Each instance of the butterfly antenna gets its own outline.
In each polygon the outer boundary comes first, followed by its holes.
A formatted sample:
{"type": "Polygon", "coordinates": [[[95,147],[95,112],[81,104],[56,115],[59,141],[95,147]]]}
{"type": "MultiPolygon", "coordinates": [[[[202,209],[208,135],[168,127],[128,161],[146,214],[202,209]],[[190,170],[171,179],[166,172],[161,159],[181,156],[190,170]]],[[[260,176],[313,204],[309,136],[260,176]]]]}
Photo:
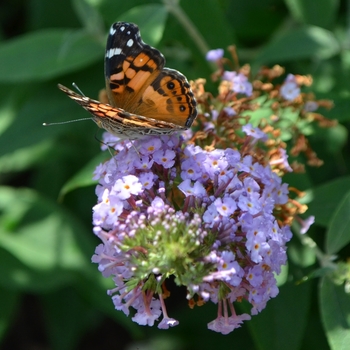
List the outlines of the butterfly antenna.
{"type": "Polygon", "coordinates": [[[96,135],[96,133],[94,137],[99,143],[100,143],[106,146],[112,158],[114,158],[115,154],[115,152],[116,150],[112,147],[103,141],[99,139],[96,135]]]}
{"type": "Polygon", "coordinates": [[[93,118],[80,118],[82,119],[78,119],[66,121],[61,122],[47,123],[43,123],[43,126],[47,126],[58,125],[66,124],[76,122],[88,120],[93,120],[93,118]]]}
{"type": "Polygon", "coordinates": [[[75,82],[73,82],[72,85],[82,96],[86,97],[86,96],[81,90],[75,82]]]}
{"type": "Polygon", "coordinates": [[[133,142],[135,140],[130,140],[132,139],[129,140],[132,146],[136,152],[140,159],[141,160],[142,159],[140,154],[133,142]]]}

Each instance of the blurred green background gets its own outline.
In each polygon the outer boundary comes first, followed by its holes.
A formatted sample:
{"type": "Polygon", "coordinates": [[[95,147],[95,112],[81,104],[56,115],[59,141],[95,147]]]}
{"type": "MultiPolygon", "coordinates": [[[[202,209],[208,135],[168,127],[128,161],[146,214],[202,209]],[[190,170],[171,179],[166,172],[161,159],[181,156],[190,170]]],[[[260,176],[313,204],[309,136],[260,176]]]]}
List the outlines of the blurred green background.
{"type": "Polygon", "coordinates": [[[336,286],[322,271],[330,268],[317,259],[317,254],[296,238],[290,243],[288,268],[278,297],[270,301],[263,312],[229,335],[223,336],[207,330],[205,325],[216,317],[216,305],[207,305],[190,311],[185,300],[186,291],[174,289],[168,308],[170,315],[180,321],[180,325],[167,331],[135,325],[121,311],[115,311],[106,290],[114,284],[101,277],[96,265],[90,262],[98,241],[92,233],[91,216],[96,199],[91,175],[94,167],[109,156],[100,152],[98,139],[102,136],[94,123],[86,122],[47,127],[42,124],[88,117],[86,113],[57,89],[57,82],[69,86],[74,81],[86,95],[96,99],[104,85],[103,64],[106,35],[110,25],[117,20],[132,21],[139,25],[144,41],[158,48],[166,57],[168,67],[178,69],[190,79],[204,78],[208,80],[207,88],[215,94],[216,85],[209,80],[213,69],[204,58],[205,50],[236,45],[241,64],[250,63],[254,72],[262,65],[282,64],[288,73],[313,75],[314,83],[311,89],[317,97],[334,100],[335,108],[321,112],[330,119],[338,119],[341,124],[331,129],[312,128],[308,136],[313,148],[325,163],[321,168],[306,168],[306,174],[288,176],[286,182],[308,192],[309,215],[316,215],[316,223],[309,232],[324,254],[337,254],[341,261],[349,256],[349,228],[350,190],[348,133],[350,116],[350,14],[349,1],[331,0],[182,0],[174,7],[173,1],[110,0],[4,0],[0,2],[0,218],[0,345],[4,349],[106,349],[175,350],[225,348],[252,350],[350,349],[350,299],[342,286],[336,286]],[[304,276],[322,276],[302,283],[304,276]],[[188,24],[197,31],[188,36],[188,24]]]}

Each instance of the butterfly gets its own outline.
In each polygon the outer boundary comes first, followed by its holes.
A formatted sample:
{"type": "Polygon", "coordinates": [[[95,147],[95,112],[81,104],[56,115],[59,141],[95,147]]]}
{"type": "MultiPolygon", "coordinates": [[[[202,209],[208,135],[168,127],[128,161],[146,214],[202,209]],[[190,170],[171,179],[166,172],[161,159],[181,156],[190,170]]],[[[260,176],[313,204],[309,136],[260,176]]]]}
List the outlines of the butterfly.
{"type": "Polygon", "coordinates": [[[161,52],[143,42],[141,38],[138,26],[132,23],[118,22],[111,26],[107,41],[105,57],[105,71],[106,91],[109,105],[79,94],[60,84],[57,86],[72,99],[93,115],[94,120],[98,126],[123,139],[137,139],[147,135],[162,135],[171,134],[188,129],[192,124],[197,115],[196,101],[186,77],[176,70],[164,67],[165,59],[161,52]]]}

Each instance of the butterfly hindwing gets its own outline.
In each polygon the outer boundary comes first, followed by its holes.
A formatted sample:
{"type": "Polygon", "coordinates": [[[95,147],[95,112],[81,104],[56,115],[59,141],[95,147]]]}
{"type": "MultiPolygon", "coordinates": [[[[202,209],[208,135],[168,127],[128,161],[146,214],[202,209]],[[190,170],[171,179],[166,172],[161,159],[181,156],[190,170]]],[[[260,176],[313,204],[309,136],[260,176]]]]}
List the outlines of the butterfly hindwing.
{"type": "Polygon", "coordinates": [[[145,91],[142,97],[142,102],[139,107],[137,114],[146,115],[152,118],[158,119],[158,118],[170,123],[178,124],[184,127],[188,127],[191,125],[197,114],[195,100],[189,84],[184,76],[176,70],[164,68],[157,77],[145,91]]]}

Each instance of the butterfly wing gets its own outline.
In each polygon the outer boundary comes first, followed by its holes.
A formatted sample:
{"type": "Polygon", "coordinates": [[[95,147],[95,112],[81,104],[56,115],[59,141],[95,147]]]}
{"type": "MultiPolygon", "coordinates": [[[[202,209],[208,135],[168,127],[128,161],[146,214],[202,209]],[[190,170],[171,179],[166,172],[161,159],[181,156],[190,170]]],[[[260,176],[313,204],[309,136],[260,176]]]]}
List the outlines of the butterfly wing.
{"type": "Polygon", "coordinates": [[[145,91],[142,97],[142,102],[139,107],[138,113],[156,119],[160,119],[167,122],[180,125],[185,128],[189,128],[192,124],[197,115],[196,101],[186,77],[176,70],[164,68],[157,77],[145,91]]]}
{"type": "Polygon", "coordinates": [[[138,27],[132,23],[118,22],[111,26],[107,42],[105,60],[105,73],[107,94],[111,105],[119,107],[132,113],[137,113],[137,109],[141,102],[143,93],[147,88],[156,78],[164,67],[165,60],[162,54],[157,50],[146,44],[142,41],[138,27]]]}
{"type": "Polygon", "coordinates": [[[60,84],[58,84],[59,89],[65,93],[73,100],[80,105],[92,115],[94,120],[98,126],[119,137],[122,139],[136,139],[148,135],[165,135],[184,130],[184,128],[178,125],[130,113],[120,108],[109,105],[79,94],[60,84]]]}
{"type": "Polygon", "coordinates": [[[137,115],[174,124],[184,128],[190,127],[197,114],[196,102],[187,79],[182,74],[175,70],[164,68],[165,60],[162,54],[156,49],[146,44],[142,41],[138,27],[132,23],[118,22],[111,27],[107,44],[105,62],[105,70],[107,94],[111,105],[119,107],[137,115]]]}
{"type": "Polygon", "coordinates": [[[80,105],[93,115],[93,120],[101,127],[121,138],[135,139],[147,135],[160,135],[169,134],[189,128],[197,115],[195,98],[186,79],[182,74],[175,70],[164,68],[165,60],[162,54],[156,49],[146,44],[142,41],[138,27],[134,24],[123,22],[117,22],[111,26],[108,38],[105,59],[105,74],[107,95],[110,105],[82,96],[59,84],[59,88],[80,105]]]}

